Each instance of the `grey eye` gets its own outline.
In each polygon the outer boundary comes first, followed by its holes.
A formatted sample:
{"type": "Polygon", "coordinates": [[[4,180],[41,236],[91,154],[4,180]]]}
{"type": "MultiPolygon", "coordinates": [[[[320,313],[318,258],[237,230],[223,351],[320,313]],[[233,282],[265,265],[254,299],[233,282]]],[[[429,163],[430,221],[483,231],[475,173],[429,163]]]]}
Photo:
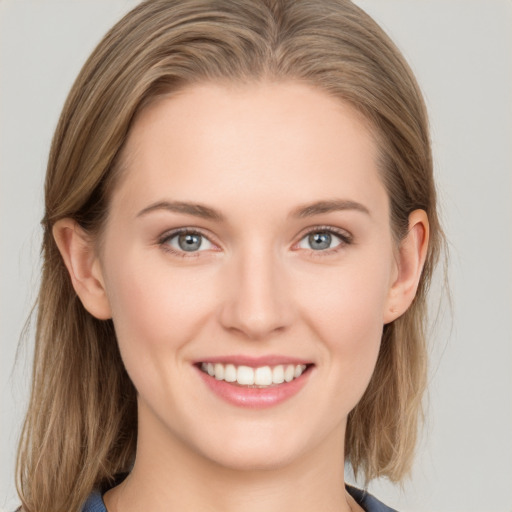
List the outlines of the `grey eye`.
{"type": "Polygon", "coordinates": [[[180,251],[189,252],[194,252],[202,250],[206,250],[211,249],[212,246],[211,242],[202,235],[198,233],[181,233],[171,237],[167,243],[176,250],[180,251]]]}
{"type": "Polygon", "coordinates": [[[328,233],[315,233],[308,236],[308,240],[310,247],[314,250],[322,250],[326,249],[330,247],[332,236],[328,233]]]}
{"type": "Polygon", "coordinates": [[[202,236],[195,234],[182,234],[178,236],[178,244],[181,249],[185,251],[194,251],[198,250],[201,246],[202,242],[202,236]]]}
{"type": "Polygon", "coordinates": [[[322,251],[327,249],[331,249],[341,244],[342,242],[341,238],[334,234],[327,231],[316,231],[308,234],[300,241],[298,246],[303,249],[308,249],[316,251],[322,251]]]}

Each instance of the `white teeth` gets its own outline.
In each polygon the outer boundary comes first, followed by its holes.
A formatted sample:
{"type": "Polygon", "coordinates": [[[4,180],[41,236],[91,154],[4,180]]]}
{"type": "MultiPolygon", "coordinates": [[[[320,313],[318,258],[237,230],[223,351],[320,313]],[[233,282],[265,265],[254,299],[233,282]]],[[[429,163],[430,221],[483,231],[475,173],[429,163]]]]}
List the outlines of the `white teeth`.
{"type": "Polygon", "coordinates": [[[227,382],[235,382],[237,379],[237,372],[236,368],[233,364],[229,364],[225,366],[224,373],[224,380],[227,382]]]}
{"type": "Polygon", "coordinates": [[[224,367],[222,364],[218,363],[214,365],[215,378],[218,380],[223,380],[224,378],[224,367]]]}
{"type": "Polygon", "coordinates": [[[297,365],[295,368],[294,373],[294,377],[297,378],[302,374],[306,367],[305,365],[297,365]]]}
{"type": "Polygon", "coordinates": [[[283,365],[279,365],[279,366],[274,367],[272,371],[272,382],[276,384],[279,384],[284,382],[284,369],[283,365]]]}
{"type": "Polygon", "coordinates": [[[254,369],[250,367],[244,366],[239,366],[237,370],[237,380],[238,384],[245,385],[254,385],[254,369]]]}
{"type": "Polygon", "coordinates": [[[274,367],[265,366],[254,368],[242,365],[238,367],[232,364],[212,363],[201,363],[201,370],[218,380],[223,380],[230,383],[236,382],[240,385],[249,386],[258,386],[263,387],[280,384],[284,382],[290,382],[296,378],[300,377],[307,367],[306,365],[278,365],[274,367]]]}
{"type": "Polygon", "coordinates": [[[293,380],[295,371],[295,367],[292,365],[288,365],[284,371],[284,378],[286,382],[290,382],[293,380]]]}
{"type": "Polygon", "coordinates": [[[256,368],[254,381],[256,385],[260,385],[265,386],[271,385],[273,381],[272,376],[272,369],[268,366],[256,368]]]}

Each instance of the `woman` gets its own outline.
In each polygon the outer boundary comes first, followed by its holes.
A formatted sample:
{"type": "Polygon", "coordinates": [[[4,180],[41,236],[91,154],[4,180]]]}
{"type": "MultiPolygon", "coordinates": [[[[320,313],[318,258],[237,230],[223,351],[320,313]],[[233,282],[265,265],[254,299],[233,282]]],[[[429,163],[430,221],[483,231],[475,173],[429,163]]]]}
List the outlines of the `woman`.
{"type": "Polygon", "coordinates": [[[68,98],[53,140],[46,178],[42,277],[32,395],[19,453],[19,490],[24,511],[236,510],[389,510],[368,494],[343,485],[345,460],[368,481],[382,475],[398,482],[410,469],[425,379],[424,325],[426,293],[443,237],[438,221],[426,112],[413,75],[394,45],[367,15],[348,1],[152,1],[140,4],[107,34],[82,70],[68,98]]]}

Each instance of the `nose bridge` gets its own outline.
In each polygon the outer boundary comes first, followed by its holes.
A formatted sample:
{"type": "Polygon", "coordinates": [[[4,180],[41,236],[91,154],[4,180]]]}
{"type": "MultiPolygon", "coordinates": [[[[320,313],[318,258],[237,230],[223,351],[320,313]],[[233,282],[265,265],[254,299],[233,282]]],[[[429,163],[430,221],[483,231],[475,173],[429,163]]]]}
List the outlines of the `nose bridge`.
{"type": "Polygon", "coordinates": [[[229,270],[231,286],[222,311],[222,322],[226,328],[240,332],[250,339],[257,339],[262,338],[285,328],[290,323],[292,306],[289,299],[289,290],[287,285],[283,262],[277,253],[272,248],[265,244],[252,243],[235,254],[229,270]]]}

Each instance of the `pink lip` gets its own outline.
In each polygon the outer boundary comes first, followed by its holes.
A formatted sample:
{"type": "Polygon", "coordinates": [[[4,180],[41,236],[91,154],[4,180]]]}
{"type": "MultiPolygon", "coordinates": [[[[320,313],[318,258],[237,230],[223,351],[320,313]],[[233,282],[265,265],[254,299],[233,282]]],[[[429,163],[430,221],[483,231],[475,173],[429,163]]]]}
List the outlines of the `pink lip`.
{"type": "Polygon", "coordinates": [[[279,355],[271,355],[255,357],[243,355],[234,355],[230,356],[210,357],[195,362],[195,364],[206,363],[214,363],[232,364],[236,366],[242,365],[254,368],[264,366],[272,366],[292,364],[295,365],[307,365],[312,363],[312,361],[298,358],[279,355]]]}
{"type": "MultiPolygon", "coordinates": [[[[298,393],[304,387],[308,380],[311,373],[311,368],[308,368],[300,377],[288,382],[264,388],[256,388],[241,386],[221,380],[218,380],[204,372],[196,365],[197,372],[203,381],[213,393],[225,401],[233,405],[240,407],[258,409],[265,408],[277,405],[289,399],[298,393]]],[[[263,366],[270,363],[259,364],[246,364],[249,366],[263,366]]],[[[221,359],[225,363],[230,363],[225,359],[221,359]]],[[[208,362],[214,362],[214,360],[208,359],[208,362]]],[[[237,364],[241,364],[239,358],[237,364]]],[[[307,364],[305,363],[295,363],[298,364],[307,364]]]]}

